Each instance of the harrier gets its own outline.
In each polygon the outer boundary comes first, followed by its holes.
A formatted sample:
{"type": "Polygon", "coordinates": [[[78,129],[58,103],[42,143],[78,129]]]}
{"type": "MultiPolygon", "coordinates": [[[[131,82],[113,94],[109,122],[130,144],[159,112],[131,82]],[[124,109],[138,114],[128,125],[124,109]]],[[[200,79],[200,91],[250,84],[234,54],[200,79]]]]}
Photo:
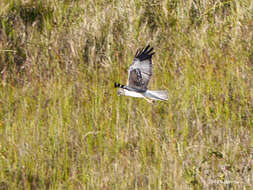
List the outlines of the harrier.
{"type": "Polygon", "coordinates": [[[149,44],[146,48],[136,52],[135,56],[132,63],[129,68],[128,73],[128,78],[127,85],[122,85],[118,83],[114,84],[115,88],[119,88],[118,91],[118,95],[122,95],[140,98],[148,98],[152,100],[168,100],[168,92],[164,90],[156,91],[154,91],[148,90],[148,84],[152,75],[152,55],[154,55],[153,49],[152,47],[151,49],[149,44]]]}

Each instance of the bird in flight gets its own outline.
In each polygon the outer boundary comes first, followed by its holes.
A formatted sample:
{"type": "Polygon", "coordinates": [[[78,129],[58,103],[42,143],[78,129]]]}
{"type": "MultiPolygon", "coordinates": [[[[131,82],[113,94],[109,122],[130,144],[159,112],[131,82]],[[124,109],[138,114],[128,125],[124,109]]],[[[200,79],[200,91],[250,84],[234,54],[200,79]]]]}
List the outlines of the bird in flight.
{"type": "Polygon", "coordinates": [[[119,89],[118,90],[118,95],[122,95],[140,98],[144,98],[147,100],[146,98],[153,100],[168,100],[168,92],[164,90],[154,91],[148,90],[148,84],[152,75],[152,56],[156,53],[154,52],[152,47],[151,49],[149,44],[145,49],[137,50],[137,51],[134,58],[132,63],[129,68],[128,73],[128,78],[127,85],[122,85],[118,83],[115,82],[114,86],[119,89]]]}

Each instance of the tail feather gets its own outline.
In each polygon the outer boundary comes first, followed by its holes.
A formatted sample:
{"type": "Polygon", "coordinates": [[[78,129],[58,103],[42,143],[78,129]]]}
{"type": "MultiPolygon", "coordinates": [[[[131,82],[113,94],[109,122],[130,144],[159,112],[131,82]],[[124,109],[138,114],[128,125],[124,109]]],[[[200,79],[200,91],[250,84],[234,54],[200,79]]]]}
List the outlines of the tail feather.
{"type": "Polygon", "coordinates": [[[118,84],[120,83],[115,82],[114,85],[115,88],[124,88],[124,85],[118,84]]]}
{"type": "Polygon", "coordinates": [[[168,100],[168,91],[164,90],[158,91],[152,91],[148,90],[147,97],[148,95],[148,98],[155,100],[168,100]]]}

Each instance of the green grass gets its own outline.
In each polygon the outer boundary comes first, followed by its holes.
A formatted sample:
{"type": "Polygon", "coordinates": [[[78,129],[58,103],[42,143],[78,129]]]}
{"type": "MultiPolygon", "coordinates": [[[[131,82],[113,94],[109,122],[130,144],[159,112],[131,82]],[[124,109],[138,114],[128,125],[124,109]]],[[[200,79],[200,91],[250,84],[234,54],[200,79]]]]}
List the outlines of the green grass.
{"type": "Polygon", "coordinates": [[[3,0],[0,5],[0,189],[167,189],[252,189],[253,185],[253,6],[252,0],[180,1],[182,0],[150,1],[131,0],[125,1],[52,0],[43,1],[3,0]],[[118,96],[113,86],[114,82],[127,83],[127,70],[137,49],[148,44],[154,45],[156,53],[153,57],[153,77],[150,83],[150,89],[165,89],[169,91],[169,100],[151,105],[146,100],[118,96]]]}

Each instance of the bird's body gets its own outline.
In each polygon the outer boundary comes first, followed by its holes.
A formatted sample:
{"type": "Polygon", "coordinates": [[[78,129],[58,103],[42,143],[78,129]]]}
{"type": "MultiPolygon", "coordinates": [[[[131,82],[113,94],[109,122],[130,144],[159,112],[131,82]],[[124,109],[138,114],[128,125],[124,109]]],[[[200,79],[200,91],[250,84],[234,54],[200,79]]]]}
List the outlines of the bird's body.
{"type": "Polygon", "coordinates": [[[152,91],[147,88],[150,79],[152,75],[152,55],[154,54],[153,49],[149,45],[143,50],[137,51],[132,63],[129,68],[128,73],[128,78],[127,85],[120,85],[122,84],[115,83],[115,88],[119,88],[118,91],[118,95],[122,95],[140,98],[148,98],[154,100],[168,100],[168,92],[163,90],[161,91],[152,91]]]}
{"type": "Polygon", "coordinates": [[[122,95],[134,97],[139,98],[146,98],[144,97],[154,100],[168,100],[168,92],[164,90],[160,91],[155,91],[147,90],[144,92],[138,92],[125,89],[120,89],[122,88],[118,89],[118,95],[122,95]]]}

